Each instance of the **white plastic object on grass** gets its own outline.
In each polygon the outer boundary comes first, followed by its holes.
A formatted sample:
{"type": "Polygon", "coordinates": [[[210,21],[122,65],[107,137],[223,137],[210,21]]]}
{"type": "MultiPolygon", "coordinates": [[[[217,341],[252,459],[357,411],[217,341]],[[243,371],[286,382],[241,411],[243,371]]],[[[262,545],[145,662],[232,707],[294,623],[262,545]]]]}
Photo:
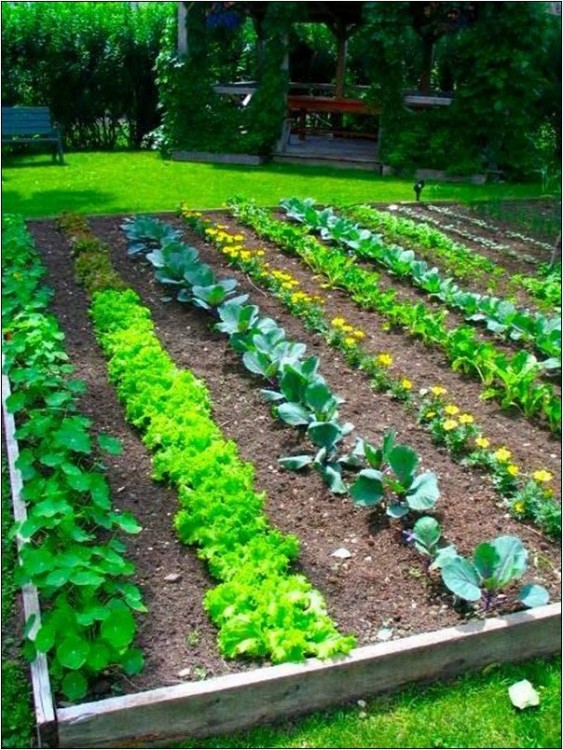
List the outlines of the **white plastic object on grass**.
{"type": "Polygon", "coordinates": [[[532,685],[528,680],[523,680],[510,686],[508,690],[510,699],[513,705],[519,709],[523,709],[531,706],[535,706],[539,705],[540,701],[539,695],[532,685]]]}

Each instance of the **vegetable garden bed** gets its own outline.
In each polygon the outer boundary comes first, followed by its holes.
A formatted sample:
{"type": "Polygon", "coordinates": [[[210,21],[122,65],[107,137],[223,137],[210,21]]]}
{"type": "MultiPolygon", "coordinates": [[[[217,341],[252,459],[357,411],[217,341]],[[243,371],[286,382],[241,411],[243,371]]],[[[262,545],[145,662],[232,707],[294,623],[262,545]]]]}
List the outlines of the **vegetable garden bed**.
{"type": "MultiPolygon", "coordinates": [[[[115,682],[110,674],[95,682],[94,692],[102,701],[57,709],[61,747],[104,746],[182,735],[217,732],[394,687],[406,681],[446,675],[499,660],[518,659],[558,649],[560,608],[556,604],[526,612],[470,622],[467,608],[456,606],[435,575],[428,578],[422,557],[403,542],[403,524],[330,492],[318,474],[284,472],[277,459],[297,452],[299,434],[275,421],[260,394],[261,383],[242,366],[240,356],[229,348],[224,336],[211,330],[212,321],[202,310],[162,299],[168,294],[154,281],[152,268],[128,256],[120,218],[90,220],[91,231],[110,246],[112,263],[127,286],[135,289],[150,311],[159,339],[177,365],[203,379],[210,393],[213,419],[227,438],[235,441],[241,457],[255,466],[256,488],[266,493],[265,513],[271,525],[286,534],[296,534],[301,542],[297,568],[325,596],[329,614],[342,634],[354,634],[360,647],[339,661],[263,667],[258,660],[225,660],[216,649],[216,630],[201,607],[204,592],[216,585],[195,553],[178,541],[171,522],[177,510],[176,492],[151,480],[150,460],[136,430],[126,424],[113,387],[107,383],[107,365],[93,335],[87,294],[76,283],[69,245],[53,222],[31,222],[30,229],[49,271],[48,282],[56,291],[52,307],[65,333],[67,349],[78,376],[89,386],[80,406],[98,429],[122,438],[124,452],[105,461],[115,506],[133,512],[144,530],[126,544],[128,556],[135,563],[148,614],[141,615],[137,645],[146,653],[145,671],[118,684],[125,697],[107,697],[115,682]]],[[[345,399],[339,413],[363,436],[377,444],[388,429],[420,455],[422,468],[437,473],[441,495],[435,510],[448,541],[467,555],[481,542],[504,534],[518,536],[527,548],[531,565],[526,580],[543,583],[556,601],[560,595],[560,548],[533,525],[510,517],[484,472],[456,464],[444,447],[436,446],[407,397],[412,389],[447,387],[448,399],[481,425],[491,445],[509,450],[520,472],[549,471],[560,486],[559,440],[538,423],[514,412],[502,413],[494,402],[479,401],[480,385],[451,371],[442,355],[397,330],[390,331],[379,314],[360,309],[338,288],[327,288],[304,267],[222,213],[208,218],[239,236],[244,247],[259,249],[271,267],[299,282],[304,293],[324,295],[327,318],[342,317],[364,333],[364,344],[375,359],[387,354],[390,372],[404,384],[404,400],[374,390],[364,372],[352,367],[342,351],[335,352],[319,334],[305,329],[281,302],[238,269],[201,237],[186,228],[184,235],[221,277],[235,278],[263,314],[282,324],[291,340],[306,343],[308,352],[319,357],[321,371],[331,389],[345,399]]],[[[181,228],[179,220],[169,216],[165,220],[181,228]]]]}

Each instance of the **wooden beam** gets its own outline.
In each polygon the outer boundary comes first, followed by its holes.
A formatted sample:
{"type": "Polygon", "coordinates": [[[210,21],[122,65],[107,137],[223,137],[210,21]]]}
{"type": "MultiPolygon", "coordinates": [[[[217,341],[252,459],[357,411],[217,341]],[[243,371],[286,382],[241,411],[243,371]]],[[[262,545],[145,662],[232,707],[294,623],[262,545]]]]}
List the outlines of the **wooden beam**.
{"type": "Polygon", "coordinates": [[[159,743],[175,739],[220,734],[362,698],[378,692],[394,689],[408,682],[442,679],[490,664],[515,661],[556,652],[561,649],[561,605],[554,604],[502,617],[475,621],[434,632],[356,649],[348,656],[330,661],[310,660],[303,664],[286,664],[115,698],[58,710],[59,748],[107,748],[163,746],[159,743]]]}
{"type": "MultiPolygon", "coordinates": [[[[55,714],[53,697],[51,691],[46,654],[38,654],[30,666],[36,725],[40,747],[52,745],[54,732],[55,714]]],[[[23,485],[21,473],[16,465],[19,454],[19,449],[15,435],[15,423],[13,415],[7,409],[6,402],[11,392],[9,380],[6,374],[2,372],[2,410],[4,425],[4,434],[12,497],[13,514],[16,522],[27,520],[26,505],[21,496],[23,485]]],[[[22,587],[22,595],[25,620],[35,615],[35,622],[29,634],[33,636],[40,627],[41,617],[37,588],[29,583],[22,587]]],[[[24,539],[18,534],[16,538],[18,553],[24,544],[24,539]]],[[[4,369],[4,357],[2,357],[2,370],[4,369]]]]}

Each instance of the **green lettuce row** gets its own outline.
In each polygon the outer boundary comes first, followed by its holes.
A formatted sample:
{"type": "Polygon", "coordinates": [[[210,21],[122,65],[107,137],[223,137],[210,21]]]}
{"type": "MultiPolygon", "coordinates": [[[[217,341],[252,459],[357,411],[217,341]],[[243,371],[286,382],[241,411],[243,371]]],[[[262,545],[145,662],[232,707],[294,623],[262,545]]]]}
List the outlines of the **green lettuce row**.
{"type": "Polygon", "coordinates": [[[177,369],[158,341],[149,313],[132,290],[121,292],[109,290],[94,295],[91,312],[97,337],[109,361],[108,372],[126,409],[127,418],[143,432],[143,441],[153,454],[154,477],[177,485],[181,509],[174,520],[177,531],[184,544],[198,545],[198,553],[221,584],[206,594],[205,607],[219,629],[219,647],[226,656],[246,655],[270,658],[275,662],[303,659],[307,656],[325,657],[348,652],[355,644],[355,638],[340,635],[327,613],[323,598],[302,575],[292,575],[288,569],[298,553],[298,540],[270,527],[263,513],[264,496],[253,488],[254,472],[250,464],[242,461],[233,442],[225,439],[212,419],[209,395],[204,385],[189,372],[177,369]]]}

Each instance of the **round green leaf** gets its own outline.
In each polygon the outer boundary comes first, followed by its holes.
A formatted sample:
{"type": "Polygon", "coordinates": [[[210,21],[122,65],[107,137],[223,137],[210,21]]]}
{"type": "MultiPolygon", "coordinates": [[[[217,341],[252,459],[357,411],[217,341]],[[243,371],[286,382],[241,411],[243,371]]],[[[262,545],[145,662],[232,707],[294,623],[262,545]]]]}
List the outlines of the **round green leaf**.
{"type": "Polygon", "coordinates": [[[111,656],[111,652],[108,646],[104,643],[99,641],[91,644],[86,662],[88,667],[97,672],[99,672],[106,668],[110,662],[111,656]]]}
{"type": "Polygon", "coordinates": [[[87,658],[89,650],[89,644],[86,640],[82,639],[77,636],[68,636],[57,648],[56,653],[58,661],[65,667],[72,670],[77,670],[84,664],[87,658]]]}
{"type": "Polygon", "coordinates": [[[121,442],[119,439],[109,435],[103,434],[99,434],[97,437],[97,441],[100,448],[105,451],[111,455],[121,455],[123,451],[123,447],[121,442]]]}
{"type": "Polygon", "coordinates": [[[448,560],[444,565],[441,572],[443,581],[447,588],[457,596],[467,601],[478,601],[481,597],[480,581],[477,573],[473,565],[463,558],[458,555],[448,560]]]}
{"type": "Polygon", "coordinates": [[[88,570],[79,570],[71,576],[70,581],[78,586],[98,586],[104,583],[105,578],[92,571],[88,570]]]}
{"type": "Polygon", "coordinates": [[[83,675],[77,672],[71,672],[65,676],[62,682],[62,690],[68,700],[75,701],[82,699],[87,694],[88,684],[83,675]]]}
{"type": "Polygon", "coordinates": [[[48,652],[54,645],[56,636],[54,628],[48,625],[42,625],[37,632],[34,639],[35,646],[38,651],[44,653],[48,652]]]}
{"type": "Polygon", "coordinates": [[[144,663],[144,657],[141,651],[136,648],[129,648],[121,659],[122,666],[126,674],[131,675],[138,674],[143,669],[144,663]]]}
{"type": "Polygon", "coordinates": [[[120,529],[126,533],[133,534],[137,534],[142,530],[142,526],[137,521],[132,514],[126,512],[117,514],[117,513],[112,514],[112,520],[120,529]]]}
{"type": "Polygon", "coordinates": [[[103,621],[101,627],[101,636],[116,649],[122,649],[130,643],[133,637],[135,630],[135,622],[133,617],[128,609],[121,609],[117,610],[113,610],[106,620],[103,621]]]}
{"type": "Polygon", "coordinates": [[[59,588],[67,583],[72,573],[72,570],[65,568],[59,568],[49,573],[45,580],[45,584],[48,586],[51,586],[55,588],[59,588]]]}

